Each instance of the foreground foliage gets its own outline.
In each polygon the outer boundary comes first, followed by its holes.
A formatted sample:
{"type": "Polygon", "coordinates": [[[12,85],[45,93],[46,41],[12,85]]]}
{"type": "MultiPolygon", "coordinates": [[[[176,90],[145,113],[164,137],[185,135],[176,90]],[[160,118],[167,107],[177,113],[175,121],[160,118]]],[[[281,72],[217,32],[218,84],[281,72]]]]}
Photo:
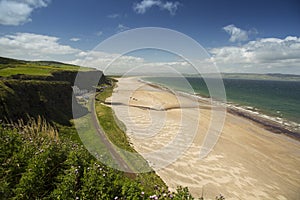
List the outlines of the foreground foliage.
{"type": "Polygon", "coordinates": [[[179,199],[193,199],[186,188],[179,188],[177,193],[172,193],[164,188],[156,186],[154,182],[152,191],[146,191],[137,179],[127,176],[123,173],[105,166],[100,163],[79,143],[63,137],[59,138],[57,130],[52,127],[41,118],[36,121],[31,120],[28,124],[20,123],[12,127],[0,126],[0,161],[2,164],[0,170],[0,197],[3,199],[179,199]]]}

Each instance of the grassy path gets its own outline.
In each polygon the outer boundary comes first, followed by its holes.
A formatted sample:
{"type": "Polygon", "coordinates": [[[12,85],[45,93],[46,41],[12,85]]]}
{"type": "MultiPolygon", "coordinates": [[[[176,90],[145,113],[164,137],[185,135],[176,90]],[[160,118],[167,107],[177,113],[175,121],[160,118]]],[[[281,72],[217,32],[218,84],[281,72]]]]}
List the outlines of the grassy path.
{"type": "Polygon", "coordinates": [[[131,172],[133,172],[131,168],[117,151],[114,147],[113,145],[107,137],[100,125],[98,123],[98,118],[95,109],[95,99],[93,98],[91,102],[91,108],[92,118],[92,122],[98,134],[101,138],[102,141],[111,155],[115,162],[118,164],[119,168],[124,170],[125,171],[133,173],[131,172]]]}
{"type": "Polygon", "coordinates": [[[130,144],[127,136],[123,129],[127,129],[123,126],[121,121],[116,122],[117,119],[115,118],[113,110],[108,106],[104,104],[105,100],[112,95],[113,90],[117,83],[113,82],[112,86],[108,86],[104,91],[97,94],[93,105],[92,107],[95,106],[95,110],[94,113],[96,114],[103,134],[105,134],[107,140],[109,140],[110,144],[112,143],[116,146],[128,152],[136,153],[134,157],[129,157],[129,156],[117,151],[114,149],[120,158],[121,163],[125,162],[129,168],[136,175],[130,177],[134,178],[137,182],[141,183],[146,191],[151,191],[155,185],[161,188],[167,188],[166,184],[163,181],[150,167],[147,162],[142,156],[138,154],[130,144]],[[141,171],[149,171],[145,173],[138,173],[141,171]]]}

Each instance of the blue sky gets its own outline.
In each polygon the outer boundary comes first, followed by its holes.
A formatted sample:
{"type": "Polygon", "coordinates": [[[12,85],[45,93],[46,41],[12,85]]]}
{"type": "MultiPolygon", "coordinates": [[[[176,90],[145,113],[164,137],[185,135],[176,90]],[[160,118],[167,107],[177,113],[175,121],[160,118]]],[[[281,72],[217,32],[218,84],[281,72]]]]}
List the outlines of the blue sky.
{"type": "MultiPolygon", "coordinates": [[[[126,0],[25,0],[0,0],[0,55],[21,59],[56,60],[75,63],[79,61],[80,56],[91,50],[102,41],[119,32],[142,27],[160,27],[172,29],[183,33],[199,42],[212,56],[217,63],[221,71],[228,72],[256,72],[263,73],[274,72],[300,74],[300,2],[296,0],[184,0],[136,0],[132,1],[126,0]]],[[[143,57],[140,53],[136,55],[143,57]]]]}

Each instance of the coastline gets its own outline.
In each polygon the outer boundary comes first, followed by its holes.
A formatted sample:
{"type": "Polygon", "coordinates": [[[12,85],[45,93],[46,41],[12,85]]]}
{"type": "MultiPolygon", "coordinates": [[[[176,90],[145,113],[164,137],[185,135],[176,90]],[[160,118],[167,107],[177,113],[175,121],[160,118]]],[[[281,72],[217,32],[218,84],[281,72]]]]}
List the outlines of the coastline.
{"type": "MultiPolygon", "coordinates": [[[[267,130],[273,133],[278,134],[283,134],[294,139],[298,141],[300,141],[300,125],[295,122],[291,122],[286,120],[281,119],[279,120],[274,117],[252,110],[255,108],[248,109],[243,106],[237,105],[234,104],[230,102],[225,102],[226,106],[227,112],[231,113],[231,114],[239,116],[252,121],[263,127],[267,130]]],[[[210,98],[204,97],[200,94],[192,94],[180,91],[174,91],[169,90],[166,86],[156,83],[148,81],[142,80],[144,79],[139,78],[138,81],[149,85],[150,86],[159,88],[166,91],[169,91],[178,95],[184,95],[190,97],[194,99],[200,99],[198,100],[204,102],[208,103],[210,98]]]]}
{"type": "Polygon", "coordinates": [[[300,133],[293,130],[288,129],[287,127],[272,119],[272,117],[266,116],[268,117],[263,117],[266,115],[260,116],[262,115],[261,113],[253,114],[250,112],[248,112],[240,108],[232,107],[231,107],[226,111],[228,112],[241,117],[245,118],[254,122],[263,127],[267,130],[273,133],[278,134],[283,134],[294,139],[298,141],[300,141],[300,133]]]}
{"type": "MultiPolygon", "coordinates": [[[[300,165],[300,143],[282,134],[274,134],[257,123],[230,111],[226,115],[226,119],[221,137],[211,153],[205,159],[199,159],[199,150],[204,139],[210,119],[210,105],[203,99],[198,99],[197,103],[201,104],[200,109],[201,115],[198,132],[191,145],[180,158],[163,168],[159,168],[155,162],[163,162],[164,158],[155,158],[147,157],[147,153],[161,148],[172,140],[177,130],[181,128],[186,132],[192,129],[189,121],[178,127],[180,113],[193,120],[198,114],[196,110],[187,107],[172,109],[158,109],[162,107],[167,108],[176,106],[176,99],[172,92],[139,82],[136,78],[121,79],[110,100],[117,117],[124,123],[127,129],[127,134],[133,146],[151,165],[156,172],[173,191],[178,185],[187,186],[195,197],[200,197],[203,190],[205,199],[213,199],[217,193],[223,193],[227,199],[297,199],[300,188],[300,173],[297,169],[300,165]],[[164,125],[158,134],[145,137],[152,130],[150,124],[164,120],[164,125]],[[129,94],[130,86],[137,86],[138,90],[129,94]],[[140,138],[133,133],[136,129],[144,137],[140,138]],[[126,98],[126,94],[132,98],[126,98]]],[[[188,104],[195,100],[195,97],[183,97],[184,101],[188,104]]]]}

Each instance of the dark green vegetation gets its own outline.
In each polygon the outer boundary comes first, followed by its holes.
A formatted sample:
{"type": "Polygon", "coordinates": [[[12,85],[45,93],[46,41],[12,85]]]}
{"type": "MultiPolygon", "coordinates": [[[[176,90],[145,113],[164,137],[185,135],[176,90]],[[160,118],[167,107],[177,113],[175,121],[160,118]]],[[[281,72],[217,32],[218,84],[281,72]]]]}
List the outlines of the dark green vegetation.
{"type": "Polygon", "coordinates": [[[47,119],[61,124],[68,125],[71,123],[69,121],[72,117],[72,89],[70,83],[66,82],[54,81],[26,80],[0,80],[0,119],[4,120],[8,119],[13,121],[17,121],[19,119],[25,119],[29,116],[37,118],[39,114],[47,119]]]}
{"type": "MultiPolygon", "coordinates": [[[[170,192],[160,178],[153,172],[132,176],[108,167],[97,161],[95,157],[90,154],[82,144],[72,123],[72,88],[78,67],[52,62],[29,62],[0,58],[0,109],[0,199],[157,199],[193,199],[189,193],[188,189],[180,187],[175,194],[170,192]],[[41,67],[41,71],[34,66],[38,64],[49,67],[41,67]]],[[[112,116],[112,110],[103,107],[98,101],[97,105],[100,122],[106,131],[113,127],[107,135],[114,134],[110,139],[115,138],[114,143],[134,151],[129,145],[125,134],[116,128],[112,116]],[[111,124],[104,124],[110,120],[111,124]]],[[[96,97],[103,100],[112,93],[112,87],[108,87],[96,97]]],[[[83,111],[82,115],[88,113],[88,109],[76,104],[83,111]]],[[[108,80],[103,75],[98,84],[103,84],[108,80]]],[[[95,75],[95,71],[85,71],[86,74],[91,73],[95,75]]]]}
{"type": "MultiPolygon", "coordinates": [[[[104,91],[97,94],[96,99],[95,107],[97,112],[97,115],[99,122],[105,133],[111,142],[120,148],[126,151],[131,152],[138,153],[134,149],[130,144],[127,137],[126,133],[124,131],[126,127],[114,116],[114,112],[111,108],[107,106],[102,104],[105,100],[107,98],[112,94],[113,89],[115,86],[115,82],[113,79],[111,85],[105,85],[106,89],[104,91]]],[[[166,186],[162,180],[153,172],[146,162],[142,156],[136,157],[129,157],[125,155],[121,155],[126,162],[131,167],[132,171],[139,171],[143,170],[148,171],[152,171],[145,173],[139,174],[136,178],[145,188],[146,191],[151,192],[154,182],[159,188],[166,188],[166,186]]]]}
{"type": "MultiPolygon", "coordinates": [[[[0,58],[0,120],[4,121],[8,120],[16,122],[19,118],[25,120],[29,117],[27,116],[37,118],[39,114],[49,121],[52,121],[59,124],[70,125],[69,121],[73,118],[72,113],[72,87],[76,78],[79,68],[78,66],[69,65],[55,62],[30,62],[4,58],[0,58]],[[31,73],[36,69],[40,73],[31,73]]],[[[98,83],[103,83],[105,78],[100,71],[96,71],[92,69],[85,69],[85,71],[79,71],[82,77],[90,80],[94,77],[101,77],[98,83]]],[[[75,102],[74,106],[79,112],[83,114],[88,111],[75,102]]],[[[80,86],[84,89],[90,89],[90,84],[80,86]]]]}
{"type": "Polygon", "coordinates": [[[111,96],[113,89],[115,86],[115,81],[112,81],[112,86],[105,86],[107,87],[104,91],[97,94],[96,97],[96,101],[95,106],[98,119],[101,126],[111,141],[117,146],[127,151],[134,152],[135,152],[133,148],[130,145],[127,137],[123,130],[125,129],[125,125],[118,121],[116,122],[117,118],[115,117],[113,112],[111,108],[107,106],[102,104],[105,100],[107,98],[111,96]]]}
{"type": "Polygon", "coordinates": [[[160,199],[193,199],[186,188],[178,188],[177,193],[171,193],[165,188],[156,185],[152,181],[152,189],[147,189],[141,184],[139,180],[128,177],[121,172],[107,167],[99,162],[79,143],[66,137],[60,137],[58,132],[50,125],[45,121],[40,118],[36,121],[31,119],[28,124],[20,123],[12,128],[0,126],[0,160],[2,164],[0,170],[0,198],[3,199],[98,199],[150,199],[156,196],[160,199]]]}

